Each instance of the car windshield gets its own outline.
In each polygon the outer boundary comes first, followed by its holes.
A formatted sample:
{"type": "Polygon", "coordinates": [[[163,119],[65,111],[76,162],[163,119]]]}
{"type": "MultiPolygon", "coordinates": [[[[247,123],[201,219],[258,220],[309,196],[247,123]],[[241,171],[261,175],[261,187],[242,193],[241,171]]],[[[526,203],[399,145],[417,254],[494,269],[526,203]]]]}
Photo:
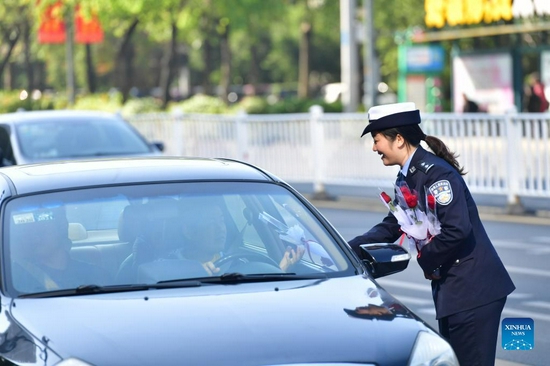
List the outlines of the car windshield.
{"type": "Polygon", "coordinates": [[[139,154],[149,153],[150,149],[146,142],[125,122],[116,118],[92,117],[84,118],[64,118],[41,120],[16,124],[17,138],[22,153],[27,159],[34,160],[83,157],[91,156],[139,154]]]}
{"type": "MultiPolygon", "coordinates": [[[[279,185],[263,183],[225,182],[195,182],[120,186],[75,190],[20,197],[7,202],[4,212],[2,270],[8,292],[15,296],[87,286],[110,286],[156,284],[196,278],[210,278],[230,274],[233,282],[259,274],[270,280],[285,278],[340,276],[355,273],[355,269],[335,238],[312,212],[292,193],[279,185]]],[[[224,282],[207,281],[211,284],[224,282]]]]}

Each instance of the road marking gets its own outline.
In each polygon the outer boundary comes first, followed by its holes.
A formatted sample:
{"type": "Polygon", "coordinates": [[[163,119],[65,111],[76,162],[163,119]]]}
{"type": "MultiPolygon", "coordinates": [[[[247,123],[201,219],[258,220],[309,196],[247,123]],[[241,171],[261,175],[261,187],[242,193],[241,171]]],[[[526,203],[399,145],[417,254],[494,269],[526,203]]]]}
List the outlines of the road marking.
{"type": "Polygon", "coordinates": [[[532,298],[533,296],[533,294],[522,293],[518,293],[514,292],[508,295],[509,300],[510,299],[521,299],[532,298]]]}
{"type": "Polygon", "coordinates": [[[425,291],[431,293],[431,287],[429,284],[425,285],[416,284],[416,283],[400,281],[396,280],[388,279],[380,279],[376,281],[381,284],[383,287],[388,286],[402,288],[412,290],[416,290],[425,291]]]}
{"type": "Polygon", "coordinates": [[[540,236],[536,237],[532,237],[529,239],[531,239],[535,242],[546,244],[550,244],[550,236],[540,236]]]}
{"type": "MultiPolygon", "coordinates": [[[[520,250],[525,253],[538,255],[539,254],[546,254],[550,253],[550,246],[546,245],[546,243],[536,244],[525,242],[516,241],[496,240],[492,240],[492,242],[496,248],[497,247],[511,249],[520,250]]],[[[534,241],[538,241],[539,238],[530,238],[534,241]]]]}
{"type": "Polygon", "coordinates": [[[527,268],[511,266],[506,266],[506,268],[510,273],[523,274],[545,277],[550,277],[550,271],[546,270],[527,268]]]}
{"type": "Polygon", "coordinates": [[[550,302],[538,301],[529,301],[521,303],[524,305],[530,306],[543,308],[548,309],[550,309],[550,302]]]}
{"type": "Polygon", "coordinates": [[[550,322],[550,315],[533,312],[521,310],[513,308],[505,307],[503,310],[503,314],[506,314],[511,316],[520,317],[526,317],[531,318],[535,320],[548,321],[550,322]]]}
{"type": "MultiPolygon", "coordinates": [[[[505,307],[503,310],[503,314],[506,314],[507,316],[520,317],[527,317],[539,321],[550,321],[550,315],[543,314],[534,312],[525,311],[517,309],[505,307]]],[[[435,315],[435,308],[421,308],[414,312],[424,314],[435,315]]]]}
{"type": "Polygon", "coordinates": [[[413,297],[404,296],[398,295],[394,295],[394,297],[398,299],[401,302],[408,306],[411,305],[420,305],[424,306],[432,304],[433,306],[433,301],[430,299],[424,299],[413,297]]]}

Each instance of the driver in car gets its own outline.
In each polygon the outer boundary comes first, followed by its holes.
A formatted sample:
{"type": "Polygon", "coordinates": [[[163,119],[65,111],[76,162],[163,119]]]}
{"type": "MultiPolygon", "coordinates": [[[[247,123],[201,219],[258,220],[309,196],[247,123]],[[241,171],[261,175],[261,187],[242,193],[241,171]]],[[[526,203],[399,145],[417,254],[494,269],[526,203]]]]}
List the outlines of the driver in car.
{"type": "MultiPolygon", "coordinates": [[[[214,200],[193,197],[185,199],[182,211],[182,231],[184,239],[184,245],[173,253],[176,257],[199,261],[210,275],[214,275],[221,270],[215,264],[218,259],[222,258],[226,247],[227,230],[224,215],[219,203],[214,200]]],[[[280,269],[286,271],[303,257],[305,248],[301,247],[295,249],[288,247],[285,252],[279,264],[280,269]]]]}

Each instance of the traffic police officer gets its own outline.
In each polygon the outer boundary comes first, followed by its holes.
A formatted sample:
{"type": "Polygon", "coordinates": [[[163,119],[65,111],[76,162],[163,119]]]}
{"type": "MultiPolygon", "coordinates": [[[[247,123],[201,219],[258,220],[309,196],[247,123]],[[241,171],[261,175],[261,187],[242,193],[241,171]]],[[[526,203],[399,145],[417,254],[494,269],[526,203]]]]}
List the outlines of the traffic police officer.
{"type": "MultiPolygon", "coordinates": [[[[421,117],[414,103],[398,103],[371,107],[368,112],[369,122],[361,136],[371,132],[373,139],[373,151],[377,152],[386,166],[398,165],[402,168],[399,173],[411,189],[415,189],[419,195],[419,204],[422,211],[425,194],[429,193],[435,197],[437,217],[441,225],[441,232],[418,252],[418,262],[426,278],[430,280],[440,332],[451,344],[461,365],[494,365],[500,317],[507,297],[515,288],[513,283],[490,240],[480,219],[476,205],[461,175],[465,174],[456,157],[439,138],[425,135],[420,127],[421,117]],[[434,153],[426,150],[419,144],[423,140],[434,153]]],[[[349,241],[350,246],[362,258],[360,244],[379,242],[395,242],[402,233],[395,217],[389,212],[383,221],[364,234],[349,241]]]]}

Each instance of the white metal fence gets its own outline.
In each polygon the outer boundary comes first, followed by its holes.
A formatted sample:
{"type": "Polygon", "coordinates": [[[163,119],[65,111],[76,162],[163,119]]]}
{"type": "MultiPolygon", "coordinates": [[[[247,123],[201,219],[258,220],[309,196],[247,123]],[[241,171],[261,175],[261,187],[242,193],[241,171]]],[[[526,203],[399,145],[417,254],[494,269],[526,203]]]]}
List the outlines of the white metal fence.
{"type": "MultiPolygon", "coordinates": [[[[378,155],[371,151],[372,139],[370,135],[359,137],[367,122],[366,114],[324,113],[320,107],[314,106],[309,113],[270,115],[219,115],[172,113],[141,114],[132,117],[128,120],[150,140],[160,140],[164,142],[166,155],[186,156],[225,157],[247,161],[263,168],[289,182],[312,183],[318,193],[327,184],[373,187],[390,187],[399,168],[389,169],[384,167],[378,155]]],[[[507,195],[509,203],[514,203],[521,196],[550,198],[550,114],[514,114],[504,115],[439,113],[422,115],[422,127],[425,133],[439,137],[454,151],[460,155],[458,159],[468,172],[465,178],[473,193],[507,195]]]]}

